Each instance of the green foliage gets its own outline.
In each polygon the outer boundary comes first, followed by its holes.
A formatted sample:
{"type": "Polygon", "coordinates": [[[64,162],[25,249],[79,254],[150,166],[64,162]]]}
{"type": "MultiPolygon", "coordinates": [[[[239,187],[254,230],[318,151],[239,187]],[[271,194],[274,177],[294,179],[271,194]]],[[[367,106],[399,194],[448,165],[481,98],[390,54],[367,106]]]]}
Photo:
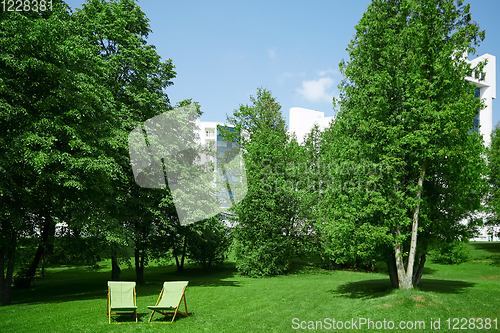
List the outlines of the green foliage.
{"type": "MultiPolygon", "coordinates": [[[[0,189],[0,205],[2,212],[0,219],[0,264],[2,276],[0,280],[0,301],[8,304],[12,262],[15,257],[16,241],[20,236],[37,237],[42,250],[49,249],[53,240],[54,225],[56,220],[69,222],[80,213],[88,220],[93,212],[102,210],[108,200],[112,182],[119,170],[118,164],[108,153],[108,143],[113,137],[113,129],[119,119],[112,111],[113,94],[106,85],[103,79],[108,73],[95,45],[85,35],[86,25],[78,25],[69,14],[67,5],[59,1],[54,1],[53,10],[43,14],[19,12],[0,12],[0,126],[3,134],[0,140],[0,189]]],[[[39,255],[30,267],[28,276],[34,276],[39,255]]]]}
{"type": "Polygon", "coordinates": [[[440,247],[432,251],[432,256],[433,260],[439,263],[446,264],[460,264],[466,262],[471,259],[471,255],[469,249],[461,242],[450,242],[446,243],[442,243],[440,247]]]}
{"type": "Polygon", "coordinates": [[[241,105],[239,109],[234,111],[233,117],[228,117],[228,123],[235,125],[235,133],[224,133],[230,139],[238,136],[245,161],[248,189],[246,197],[233,208],[237,221],[235,234],[237,267],[242,274],[253,276],[264,276],[282,274],[288,270],[293,255],[300,251],[298,245],[307,233],[306,225],[299,215],[301,203],[300,192],[295,190],[297,186],[296,181],[298,174],[289,172],[294,169],[293,162],[299,162],[298,145],[289,139],[281,112],[281,107],[268,89],[258,88],[256,97],[250,96],[251,105],[241,105]]]}
{"type": "Polygon", "coordinates": [[[491,144],[487,151],[488,173],[489,190],[487,200],[487,204],[490,215],[490,217],[485,224],[490,227],[500,224],[499,220],[500,214],[500,134],[500,127],[498,123],[493,130],[491,136],[491,144]]]}
{"type": "Polygon", "coordinates": [[[227,257],[231,248],[232,240],[232,231],[230,227],[226,225],[222,221],[215,217],[189,225],[189,229],[187,251],[188,258],[192,261],[200,265],[205,269],[209,269],[216,264],[221,264],[227,257]]]}
{"type": "MultiPolygon", "coordinates": [[[[146,191],[140,192],[134,182],[129,159],[127,137],[131,129],[141,122],[170,108],[169,101],[163,89],[171,85],[175,72],[170,59],[163,61],[146,39],[150,31],[148,20],[135,2],[127,0],[109,1],[89,0],[77,13],[71,13],[65,2],[53,0],[53,10],[39,14],[35,12],[0,12],[0,128],[3,134],[0,140],[0,231],[0,301],[8,303],[10,283],[18,238],[22,235],[36,238],[44,256],[53,245],[55,222],[65,221],[71,230],[85,230],[89,237],[97,235],[106,239],[110,250],[107,255],[115,257],[120,251],[116,247],[131,245],[132,235],[124,227],[124,222],[136,217],[132,212],[139,212],[132,203],[143,204],[139,199],[152,194],[146,191]]],[[[40,256],[36,256],[27,273],[28,277],[34,275],[40,256]]],[[[157,205],[164,193],[155,193],[156,200],[147,201],[146,208],[157,205]]]]}
{"type": "MultiPolygon", "coordinates": [[[[485,192],[482,138],[475,133],[469,133],[474,116],[483,105],[481,101],[474,98],[474,85],[464,79],[471,69],[462,57],[463,52],[475,52],[475,47],[485,36],[471,19],[468,7],[461,3],[412,0],[391,1],[375,0],[369,6],[356,28],[356,34],[347,49],[351,60],[340,62],[340,69],[345,78],[340,85],[339,111],[334,126],[326,132],[322,147],[321,157],[333,172],[325,172],[323,180],[331,186],[326,188],[323,200],[319,203],[317,227],[328,247],[333,246],[330,256],[339,262],[359,261],[386,257],[387,253],[398,261],[399,287],[411,288],[430,248],[440,241],[453,241],[461,237],[470,237],[470,230],[459,226],[459,221],[471,215],[479,208],[485,192]]],[[[481,73],[484,62],[474,69],[481,73]]]]}
{"type": "Polygon", "coordinates": [[[469,249],[461,242],[449,242],[445,243],[442,243],[441,246],[436,249],[432,250],[432,256],[433,260],[439,263],[444,264],[450,265],[454,264],[458,265],[470,260],[471,256],[469,249]]]}
{"type": "Polygon", "coordinates": [[[54,253],[50,256],[48,261],[49,265],[70,265],[95,267],[101,259],[102,254],[106,253],[104,247],[105,242],[101,237],[90,236],[92,237],[77,235],[65,235],[56,238],[54,246],[54,253]]]}
{"type": "Polygon", "coordinates": [[[147,239],[155,234],[162,223],[160,204],[164,198],[169,196],[168,190],[140,188],[136,183],[130,165],[128,138],[130,131],[145,121],[171,109],[170,102],[164,89],[173,84],[171,80],[176,76],[171,58],[163,61],[153,45],[148,45],[146,39],[151,31],[148,18],[136,3],[130,0],[103,1],[89,0],[74,15],[74,19],[79,25],[87,27],[86,35],[99,50],[98,54],[105,65],[106,76],[102,80],[113,93],[113,103],[109,110],[120,119],[113,128],[113,136],[107,143],[109,148],[107,152],[119,165],[118,173],[113,182],[113,190],[107,202],[106,214],[102,214],[87,228],[90,234],[104,236],[110,250],[102,254],[108,257],[120,258],[120,254],[125,254],[128,247],[135,248],[137,268],[139,276],[148,262],[148,252],[151,244],[147,239]]]}

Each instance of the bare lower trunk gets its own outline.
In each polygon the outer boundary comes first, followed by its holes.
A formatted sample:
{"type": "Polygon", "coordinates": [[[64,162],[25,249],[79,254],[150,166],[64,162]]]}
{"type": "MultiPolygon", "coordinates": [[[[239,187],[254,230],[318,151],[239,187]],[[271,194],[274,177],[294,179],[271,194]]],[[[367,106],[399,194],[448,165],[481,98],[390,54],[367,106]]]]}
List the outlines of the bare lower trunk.
{"type": "Polygon", "coordinates": [[[398,280],[395,257],[393,253],[389,252],[388,251],[386,261],[391,282],[393,288],[397,288],[399,287],[398,280]]]}
{"type": "Polygon", "coordinates": [[[135,249],[135,263],[136,277],[136,281],[139,285],[140,284],[144,283],[144,250],[142,250],[142,255],[140,250],[139,249],[135,249]]]}
{"type": "Polygon", "coordinates": [[[11,304],[11,287],[13,278],[13,274],[15,261],[15,256],[17,241],[17,237],[14,232],[5,232],[2,238],[6,241],[2,247],[0,247],[0,304],[7,305],[11,304]]]}
{"type": "MultiPolygon", "coordinates": [[[[420,203],[422,188],[427,164],[426,160],[422,166],[418,183],[417,198],[418,202],[413,214],[412,229],[411,235],[410,248],[408,256],[407,268],[405,271],[402,254],[402,246],[398,238],[395,245],[396,266],[398,271],[399,287],[401,289],[413,289],[414,283],[414,275],[413,273],[416,251],[418,232],[418,222],[420,203]]],[[[396,225],[396,235],[399,239],[400,233],[400,226],[396,225]]]]}
{"type": "Polygon", "coordinates": [[[187,244],[187,236],[185,235],[184,234],[183,245],[181,253],[179,254],[175,246],[175,238],[173,241],[173,253],[176,263],[177,270],[178,272],[182,272],[184,268],[184,263],[186,254],[187,244]],[[180,259],[179,260],[179,255],[180,255],[180,259]]]}
{"type": "Polygon", "coordinates": [[[395,258],[396,266],[398,281],[398,285],[400,289],[408,289],[404,287],[406,286],[405,280],[406,276],[406,271],[404,266],[402,246],[398,238],[399,238],[401,234],[399,225],[397,225],[396,228],[396,236],[397,238],[395,246],[395,258]]]}
{"type": "Polygon", "coordinates": [[[175,240],[175,235],[173,236],[174,238],[172,244],[173,251],[173,255],[176,263],[177,271],[180,271],[179,266],[180,268],[180,264],[177,252],[175,240]]]}
{"type": "Polygon", "coordinates": [[[187,244],[187,236],[184,236],[184,240],[182,253],[181,262],[181,267],[183,271],[184,266],[184,262],[186,254],[187,244]]]}
{"type": "Polygon", "coordinates": [[[52,218],[48,212],[44,217],[43,227],[41,237],[41,243],[38,247],[32,262],[26,274],[23,278],[17,285],[18,287],[25,288],[29,287],[34,278],[41,259],[47,254],[51,254],[53,251],[53,246],[55,231],[55,226],[53,222],[52,218]]]}
{"type": "Polygon", "coordinates": [[[111,280],[115,281],[119,281],[119,277],[121,272],[116,256],[112,256],[111,258],[112,266],[112,275],[111,280]]]}
{"type": "Polygon", "coordinates": [[[413,278],[413,285],[415,286],[420,284],[420,281],[423,274],[424,267],[426,260],[426,255],[425,253],[420,256],[420,260],[416,270],[415,271],[413,278]]]}

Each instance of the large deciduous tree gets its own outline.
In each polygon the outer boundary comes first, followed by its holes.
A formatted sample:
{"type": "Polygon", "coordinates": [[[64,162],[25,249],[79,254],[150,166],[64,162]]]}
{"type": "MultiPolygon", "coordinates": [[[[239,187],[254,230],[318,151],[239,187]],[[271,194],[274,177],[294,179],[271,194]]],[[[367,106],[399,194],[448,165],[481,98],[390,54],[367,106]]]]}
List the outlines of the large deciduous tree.
{"type": "Polygon", "coordinates": [[[69,7],[60,1],[53,0],[53,11],[41,13],[0,12],[0,125],[3,133],[0,139],[0,205],[2,212],[0,220],[0,301],[6,305],[11,302],[10,291],[18,237],[36,237],[39,241],[38,248],[22,282],[28,286],[35,273],[40,259],[52,250],[56,223],[61,222],[67,223],[70,234],[77,236],[81,234],[105,236],[109,245],[108,254],[113,258],[113,279],[118,277],[117,257],[120,252],[117,245],[132,245],[133,237],[125,227],[128,221],[133,226],[140,212],[130,202],[146,202],[145,210],[156,210],[164,193],[140,190],[134,181],[130,166],[127,138],[130,130],[145,120],[170,109],[168,98],[164,91],[175,75],[171,60],[162,61],[153,46],[147,45],[146,39],[150,30],[147,18],[133,0],[107,1],[89,0],[78,13],[71,14],[69,7]],[[142,201],[133,199],[147,198],[149,194],[156,198],[142,201]]]}
{"type": "Polygon", "coordinates": [[[115,0],[111,1],[89,0],[75,15],[75,20],[79,25],[87,27],[87,36],[99,49],[99,55],[105,64],[108,75],[104,81],[114,98],[113,110],[120,122],[113,128],[114,140],[109,143],[109,153],[120,164],[120,176],[114,184],[113,200],[108,209],[112,214],[105,217],[107,221],[96,225],[92,232],[108,235],[110,250],[109,254],[113,262],[112,276],[115,280],[119,274],[118,253],[115,248],[120,245],[133,247],[138,283],[143,281],[144,264],[147,263],[147,239],[154,231],[154,225],[160,223],[155,215],[160,210],[159,203],[166,194],[163,190],[142,188],[136,184],[130,165],[128,139],[129,133],[138,125],[151,118],[171,109],[170,102],[164,89],[173,84],[171,80],[176,76],[171,59],[162,60],[152,45],[148,45],[146,39],[151,31],[148,19],[145,14],[133,0],[115,0]]]}
{"type": "MultiPolygon", "coordinates": [[[[351,60],[339,64],[345,78],[340,85],[340,109],[330,137],[335,141],[325,151],[325,157],[340,164],[339,168],[329,173],[330,183],[338,186],[329,190],[322,204],[322,219],[317,223],[324,235],[338,246],[336,256],[369,258],[378,255],[386,258],[392,283],[402,289],[410,289],[419,283],[428,250],[432,243],[464,239],[470,234],[458,222],[479,208],[484,190],[481,174],[484,170],[482,138],[472,130],[472,121],[483,103],[474,97],[474,85],[465,80],[471,69],[464,59],[464,53],[475,52],[475,47],[485,36],[471,20],[468,6],[448,0],[435,1],[419,0],[373,0],[356,27],[356,34],[347,49],[351,60]]],[[[484,64],[480,64],[475,71],[480,73],[484,64]]]]}
{"type": "Polygon", "coordinates": [[[118,164],[107,154],[109,141],[113,136],[112,131],[118,120],[112,112],[113,95],[104,82],[108,74],[97,48],[81,34],[85,27],[77,25],[71,18],[67,5],[54,0],[52,12],[36,13],[0,12],[0,125],[2,133],[0,140],[0,204],[2,211],[0,218],[0,299],[3,304],[10,304],[10,291],[16,248],[16,240],[22,236],[38,237],[39,244],[25,281],[29,284],[41,257],[51,250],[55,231],[55,224],[59,221],[67,221],[72,210],[81,207],[101,208],[108,198],[112,178],[116,175],[118,164]]]}

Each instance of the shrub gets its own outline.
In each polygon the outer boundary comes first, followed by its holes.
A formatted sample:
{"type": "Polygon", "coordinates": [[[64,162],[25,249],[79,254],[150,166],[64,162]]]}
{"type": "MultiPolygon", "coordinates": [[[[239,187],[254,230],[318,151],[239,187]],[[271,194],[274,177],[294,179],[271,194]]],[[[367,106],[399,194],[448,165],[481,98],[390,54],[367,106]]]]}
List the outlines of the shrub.
{"type": "Polygon", "coordinates": [[[220,220],[216,218],[212,218],[202,222],[195,223],[189,226],[187,251],[188,258],[192,261],[200,265],[205,269],[209,269],[215,264],[220,264],[227,258],[232,241],[231,228],[227,226],[220,220]]]}
{"type": "Polygon", "coordinates": [[[433,260],[439,263],[446,264],[460,264],[465,262],[470,259],[470,255],[469,251],[462,242],[455,242],[449,243],[443,243],[436,249],[432,251],[433,260]]]}

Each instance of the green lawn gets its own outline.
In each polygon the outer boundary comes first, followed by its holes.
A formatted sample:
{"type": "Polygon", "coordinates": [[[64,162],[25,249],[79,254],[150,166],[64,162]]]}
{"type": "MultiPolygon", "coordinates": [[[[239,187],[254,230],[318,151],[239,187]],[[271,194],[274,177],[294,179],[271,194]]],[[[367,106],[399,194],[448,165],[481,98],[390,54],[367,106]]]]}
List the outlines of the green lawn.
{"type": "MultiPolygon", "coordinates": [[[[174,267],[150,267],[146,269],[146,284],[137,286],[139,323],[109,325],[106,313],[106,283],[110,275],[109,267],[105,264],[99,269],[75,267],[48,268],[46,278],[38,279],[30,289],[14,290],[13,305],[0,307],[0,332],[116,332],[155,331],[190,332],[292,332],[304,320],[303,327],[307,327],[310,321],[322,321],[325,329],[329,327],[332,319],[352,322],[352,317],[359,328],[348,331],[368,331],[359,329],[360,318],[391,325],[390,321],[395,322],[395,330],[400,321],[408,322],[423,321],[426,328],[414,331],[431,331],[430,322],[440,318],[440,331],[448,331],[446,319],[451,318],[488,318],[495,319],[490,330],[476,328],[467,331],[500,331],[500,243],[474,243],[468,245],[472,254],[472,260],[460,265],[439,265],[429,260],[419,290],[405,291],[391,290],[388,278],[385,274],[344,271],[326,271],[307,264],[290,275],[259,279],[237,276],[231,263],[209,274],[189,265],[183,274],[176,273],[174,267]],[[151,324],[147,323],[150,313],[146,305],[154,305],[163,282],[170,280],[190,280],[186,293],[189,317],[178,316],[173,324],[151,324]]],[[[133,269],[122,268],[121,280],[133,280],[135,274],[133,269]]],[[[132,318],[124,316],[118,319],[125,321],[132,318]]],[[[391,331],[383,328],[378,332],[391,331]]],[[[463,320],[456,327],[462,327],[463,320]]]]}

